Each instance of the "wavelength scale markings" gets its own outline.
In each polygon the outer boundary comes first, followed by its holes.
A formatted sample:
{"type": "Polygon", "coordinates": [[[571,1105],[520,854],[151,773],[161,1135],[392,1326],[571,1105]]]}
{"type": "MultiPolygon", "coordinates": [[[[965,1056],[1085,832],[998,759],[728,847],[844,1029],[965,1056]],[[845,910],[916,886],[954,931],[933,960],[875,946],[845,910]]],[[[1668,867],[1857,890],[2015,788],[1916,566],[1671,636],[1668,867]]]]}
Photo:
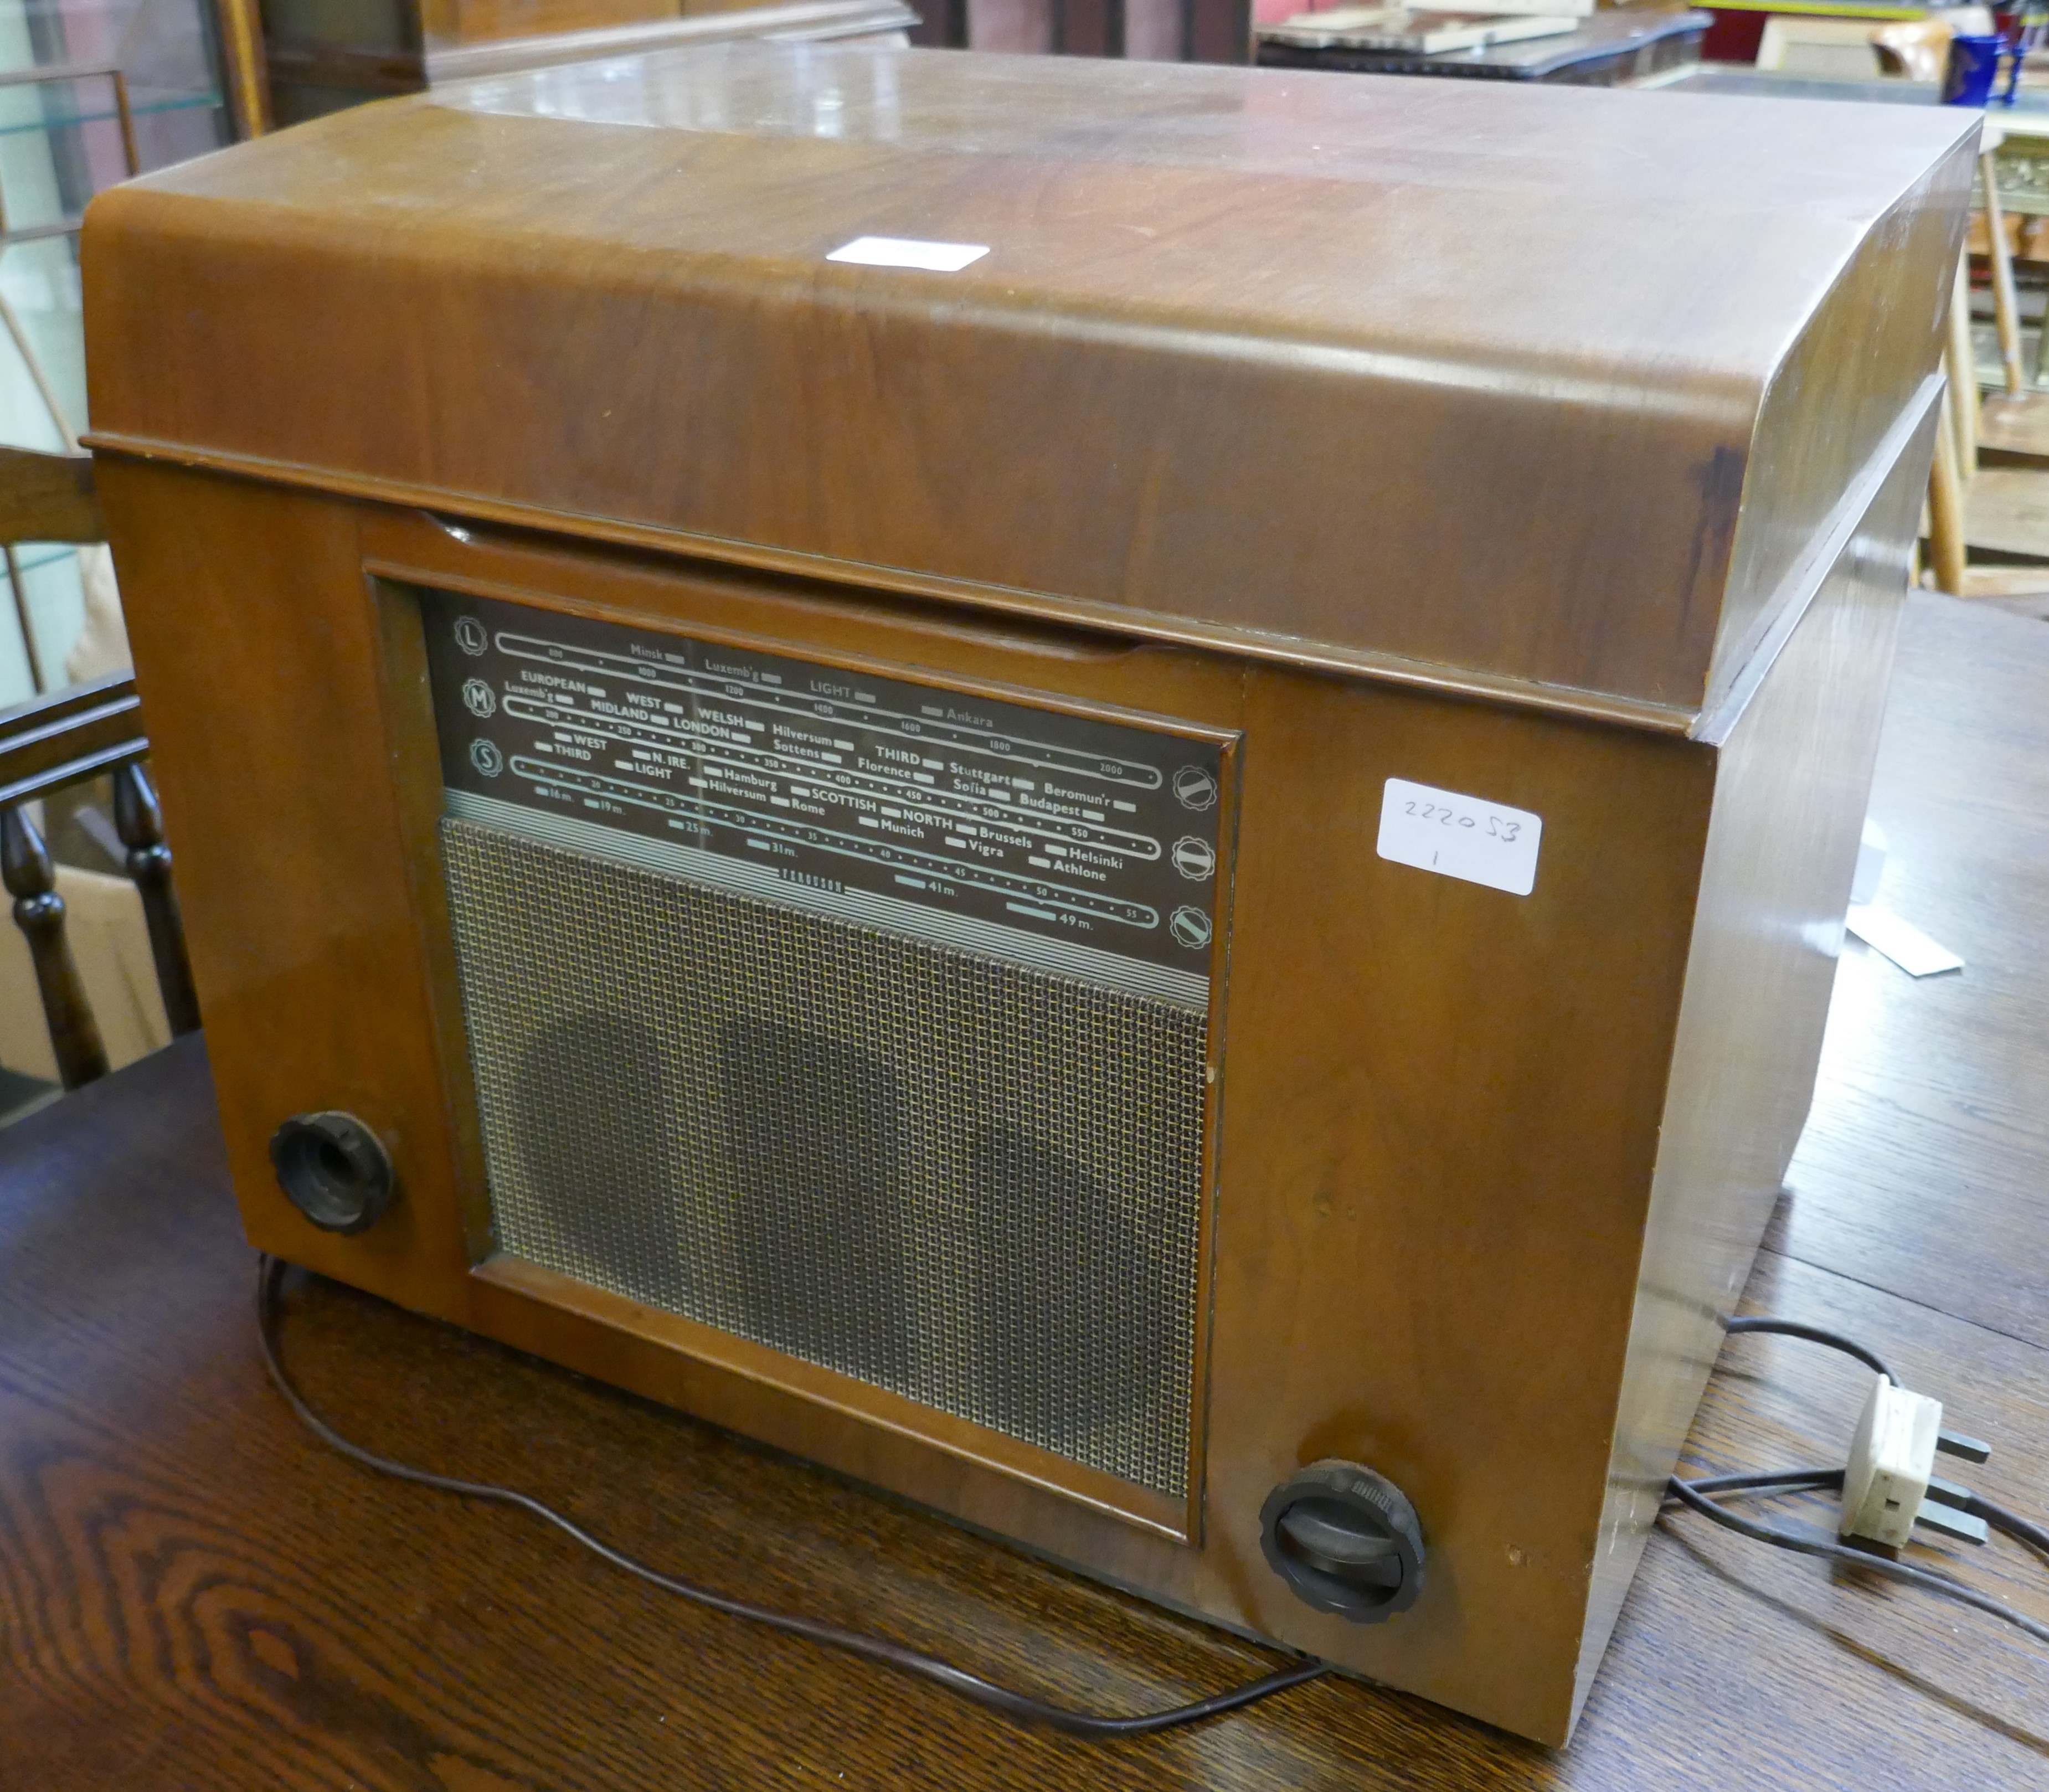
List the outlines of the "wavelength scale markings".
{"type": "Polygon", "coordinates": [[[546,615],[516,605],[423,592],[446,764],[454,784],[541,809],[570,810],[640,834],[682,834],[713,852],[752,857],[793,884],[892,888],[915,904],[1020,923],[1199,973],[1212,926],[1219,748],[1162,730],[1037,709],[581,618],[546,615]]]}

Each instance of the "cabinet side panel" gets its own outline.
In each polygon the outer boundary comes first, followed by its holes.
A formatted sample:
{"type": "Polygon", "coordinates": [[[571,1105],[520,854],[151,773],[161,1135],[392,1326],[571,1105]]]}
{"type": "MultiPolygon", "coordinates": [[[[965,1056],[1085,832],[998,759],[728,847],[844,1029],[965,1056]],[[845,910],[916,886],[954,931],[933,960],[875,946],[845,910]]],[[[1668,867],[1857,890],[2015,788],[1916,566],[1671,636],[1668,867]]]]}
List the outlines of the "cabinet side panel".
{"type": "Polygon", "coordinates": [[[457,1210],[449,1121],[410,888],[398,851],[395,787],[387,755],[372,598],[361,570],[356,506],[104,457],[97,466],[162,796],[231,1162],[251,1243],[447,1318],[462,1316],[468,1265],[457,1210]],[[404,1199],[372,1230],[352,1240],[314,1230],[278,1195],[263,1152],[271,1129],[292,1113],[338,1106],[361,1115],[404,1161],[404,1199]]]}
{"type": "Polygon", "coordinates": [[[1223,1096],[1207,1531],[1186,1602],[1388,1683],[1555,1745],[1567,1731],[1710,806],[1715,755],[1705,746],[1348,682],[1254,674],[1250,676],[1223,1096]],[[1415,1502],[1430,1552],[1422,1600],[1391,1623],[1360,1625],[1310,1611],[1266,1565],[1259,1547],[1261,1502],[1297,1468],[1326,1456],[1370,1464],[1415,1502]],[[1380,856],[1377,841],[1390,778],[1542,818],[1541,853],[1526,896],[1380,856]]]}
{"type": "Polygon", "coordinates": [[[1722,1323],[1746,1279],[1810,1102],[1863,815],[1865,812],[1912,533],[1936,413],[1907,449],[1720,752],[1697,925],[1689,962],[1604,1515],[1603,1540],[1579,1672],[1578,1699],[1583,1705],[1721,1340],[1722,1323]]]}

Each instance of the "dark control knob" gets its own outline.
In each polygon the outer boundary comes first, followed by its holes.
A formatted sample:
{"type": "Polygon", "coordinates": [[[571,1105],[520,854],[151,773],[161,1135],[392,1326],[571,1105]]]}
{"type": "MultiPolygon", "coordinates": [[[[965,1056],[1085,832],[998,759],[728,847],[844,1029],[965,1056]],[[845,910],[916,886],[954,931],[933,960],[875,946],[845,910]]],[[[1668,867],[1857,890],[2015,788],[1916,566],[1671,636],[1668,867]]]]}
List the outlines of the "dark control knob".
{"type": "Polygon", "coordinates": [[[1275,1488],[1265,1502],[1261,1515],[1262,1549],[1269,1565],[1307,1605],[1359,1623],[1381,1622],[1409,1608],[1422,1591],[1425,1549],[1420,1524],[1408,1499],[1387,1479],[1359,1464],[1330,1459],[1307,1466],[1275,1488]]]}
{"type": "Polygon", "coordinates": [[[272,1137],[269,1150],[277,1179],[284,1192],[309,1221],[322,1229],[344,1234],[359,1233],[374,1223],[390,1204],[396,1185],[393,1164],[380,1140],[362,1121],[343,1111],[299,1114],[284,1122],[272,1137]]]}

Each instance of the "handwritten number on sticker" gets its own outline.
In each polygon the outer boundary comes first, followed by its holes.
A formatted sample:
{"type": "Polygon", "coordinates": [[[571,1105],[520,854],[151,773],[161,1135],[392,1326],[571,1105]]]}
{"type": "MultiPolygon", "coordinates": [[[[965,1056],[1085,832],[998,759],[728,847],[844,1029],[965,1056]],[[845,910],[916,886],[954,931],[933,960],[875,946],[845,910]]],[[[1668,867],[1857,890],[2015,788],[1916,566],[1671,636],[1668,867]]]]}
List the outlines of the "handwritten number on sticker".
{"type": "MultiPolygon", "coordinates": [[[[1434,820],[1442,826],[1456,825],[1466,829],[1476,829],[1479,824],[1475,816],[1460,814],[1448,807],[1432,803],[1420,804],[1412,800],[1404,803],[1405,812],[1426,822],[1434,820]]],[[[1487,834],[1506,843],[1516,840],[1523,825],[1518,821],[1491,814],[1487,817],[1487,834]]]]}
{"type": "Polygon", "coordinates": [[[1534,890],[1542,821],[1538,814],[1487,800],[1390,777],[1383,790],[1378,856],[1409,866],[1523,896],[1534,890]]]}

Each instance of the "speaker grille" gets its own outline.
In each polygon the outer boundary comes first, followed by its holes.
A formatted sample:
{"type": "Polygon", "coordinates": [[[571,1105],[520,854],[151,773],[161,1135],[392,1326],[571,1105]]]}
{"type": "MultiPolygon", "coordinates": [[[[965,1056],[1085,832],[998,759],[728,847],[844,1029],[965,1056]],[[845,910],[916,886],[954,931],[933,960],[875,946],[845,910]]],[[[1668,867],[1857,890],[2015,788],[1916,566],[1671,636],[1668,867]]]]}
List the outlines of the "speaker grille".
{"type": "Polygon", "coordinates": [[[1207,1023],[1198,1012],[558,848],[449,817],[441,822],[442,853],[499,1246],[535,1264],[840,1371],[1172,1497],[1185,1495],[1196,1325],[1207,1023]]]}

